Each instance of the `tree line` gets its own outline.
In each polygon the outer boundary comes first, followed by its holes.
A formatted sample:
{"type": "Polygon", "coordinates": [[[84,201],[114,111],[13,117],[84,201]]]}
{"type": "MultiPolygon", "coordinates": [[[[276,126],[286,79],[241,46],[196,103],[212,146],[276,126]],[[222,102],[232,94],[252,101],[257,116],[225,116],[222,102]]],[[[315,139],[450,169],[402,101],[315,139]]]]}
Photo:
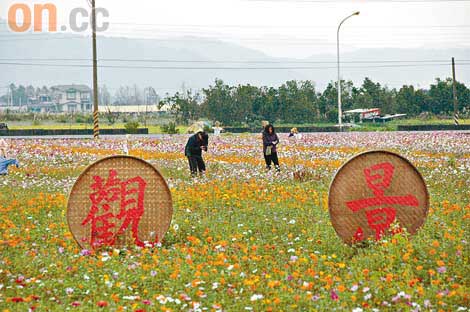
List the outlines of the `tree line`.
{"type": "MultiPolygon", "coordinates": [[[[153,87],[141,88],[136,85],[119,87],[112,96],[105,84],[99,88],[99,105],[149,105],[158,104],[162,108],[169,109],[179,123],[189,123],[194,120],[205,119],[222,122],[226,125],[236,125],[256,123],[263,119],[278,123],[297,123],[336,122],[338,114],[337,107],[337,84],[331,81],[322,93],[318,91],[312,81],[288,81],[278,87],[243,85],[231,86],[217,78],[214,83],[207,88],[200,91],[186,90],[160,98],[153,87]]],[[[417,116],[425,112],[435,115],[444,115],[448,116],[453,114],[453,92],[452,79],[438,79],[426,89],[405,85],[398,89],[384,86],[366,77],[361,86],[355,86],[352,81],[342,81],[342,94],[343,110],[362,108],[380,108],[383,114],[402,113],[412,117],[417,116]]],[[[0,97],[0,101],[18,106],[27,104],[29,98],[52,93],[47,87],[19,86],[13,84],[8,87],[9,93],[0,97]]],[[[470,112],[470,88],[457,81],[456,86],[460,115],[469,117],[470,112]]]]}
{"type": "MultiPolygon", "coordinates": [[[[245,85],[230,86],[217,78],[214,84],[198,93],[190,90],[166,96],[160,103],[162,107],[166,105],[174,115],[178,122],[187,122],[203,118],[219,121],[227,125],[245,124],[262,120],[267,120],[283,123],[335,122],[338,116],[337,101],[337,83],[330,82],[323,92],[318,92],[311,81],[289,81],[277,88],[273,87],[245,85]]],[[[425,112],[436,115],[452,115],[454,108],[452,79],[448,78],[444,80],[438,79],[427,89],[417,88],[411,85],[404,85],[399,89],[389,88],[373,81],[366,77],[361,86],[357,87],[350,81],[342,81],[342,94],[343,110],[362,108],[380,108],[383,114],[403,113],[413,117],[425,112]]],[[[457,94],[460,113],[464,115],[470,113],[470,90],[463,83],[457,82],[457,94]]]]}

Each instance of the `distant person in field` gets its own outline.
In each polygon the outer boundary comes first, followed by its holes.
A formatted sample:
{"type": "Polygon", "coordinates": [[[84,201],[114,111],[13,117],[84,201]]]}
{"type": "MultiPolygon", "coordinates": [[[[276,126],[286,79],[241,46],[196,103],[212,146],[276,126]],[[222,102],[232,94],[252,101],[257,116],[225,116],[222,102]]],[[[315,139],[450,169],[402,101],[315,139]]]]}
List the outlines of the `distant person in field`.
{"type": "Polygon", "coordinates": [[[206,166],[202,156],[202,151],[207,152],[208,148],[208,136],[201,128],[197,133],[193,135],[189,138],[185,148],[185,155],[188,159],[191,175],[194,176],[198,173],[203,174],[206,172],[206,166]]]}
{"type": "Polygon", "coordinates": [[[0,138],[0,175],[7,175],[8,173],[8,167],[12,165],[17,165],[15,166],[19,167],[19,162],[15,159],[9,159],[8,156],[8,146],[7,142],[3,139],[0,138]]]}
{"type": "Polygon", "coordinates": [[[274,164],[277,172],[280,172],[280,168],[277,151],[277,146],[279,143],[279,139],[277,135],[273,126],[271,125],[267,125],[263,133],[263,152],[266,164],[266,169],[269,170],[271,169],[271,165],[274,164]]]}
{"type": "Polygon", "coordinates": [[[218,121],[215,123],[215,127],[213,127],[214,132],[214,136],[218,137],[222,134],[220,133],[224,130],[221,126],[220,128],[220,124],[218,121]]]}
{"type": "Polygon", "coordinates": [[[292,128],[289,135],[289,138],[293,138],[297,140],[301,140],[302,139],[302,135],[299,132],[297,128],[292,128]]]}
{"type": "Polygon", "coordinates": [[[123,153],[128,156],[129,154],[129,141],[131,137],[128,133],[125,138],[125,142],[124,140],[123,145],[122,147],[123,149],[123,153]]]}

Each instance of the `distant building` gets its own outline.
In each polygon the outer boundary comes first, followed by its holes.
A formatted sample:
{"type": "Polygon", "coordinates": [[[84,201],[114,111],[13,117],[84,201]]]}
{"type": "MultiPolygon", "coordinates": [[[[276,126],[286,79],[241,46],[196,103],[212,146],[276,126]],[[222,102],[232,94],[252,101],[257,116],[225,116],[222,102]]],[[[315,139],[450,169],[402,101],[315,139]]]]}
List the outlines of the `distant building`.
{"type": "Polygon", "coordinates": [[[88,86],[84,85],[60,85],[51,87],[51,97],[55,105],[57,112],[66,113],[78,112],[81,113],[87,113],[92,112],[92,90],[88,86]]]}
{"type": "Polygon", "coordinates": [[[380,118],[381,112],[379,108],[370,108],[365,109],[361,108],[360,109],[356,109],[352,110],[344,111],[344,114],[345,118],[350,119],[350,121],[354,123],[358,120],[361,124],[364,121],[373,121],[376,119],[380,118]]]}
{"type": "Polygon", "coordinates": [[[392,115],[388,114],[383,117],[379,108],[364,109],[360,108],[360,109],[349,110],[344,112],[345,119],[349,120],[350,122],[355,123],[359,119],[359,123],[368,122],[375,122],[377,121],[382,122],[386,122],[408,116],[405,114],[396,114],[392,115]]]}
{"type": "Polygon", "coordinates": [[[30,97],[28,100],[28,110],[33,112],[42,113],[88,113],[92,112],[92,102],[91,97],[92,91],[87,85],[58,85],[50,88],[49,94],[41,94],[37,96],[30,97]]]}
{"type": "Polygon", "coordinates": [[[50,95],[46,94],[39,94],[41,95],[29,97],[27,106],[29,111],[40,113],[44,113],[57,112],[55,103],[52,100],[50,95]]]}

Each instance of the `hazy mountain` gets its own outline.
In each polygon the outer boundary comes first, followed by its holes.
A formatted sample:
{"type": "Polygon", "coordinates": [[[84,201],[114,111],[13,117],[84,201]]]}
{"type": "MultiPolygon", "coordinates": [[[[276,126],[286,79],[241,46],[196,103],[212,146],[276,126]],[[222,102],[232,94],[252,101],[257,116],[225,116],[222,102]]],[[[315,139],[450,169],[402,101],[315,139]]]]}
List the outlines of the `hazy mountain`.
{"type": "MultiPolygon", "coordinates": [[[[214,82],[214,78],[220,78],[229,84],[248,83],[259,85],[278,85],[290,79],[309,79],[314,81],[321,90],[329,81],[336,79],[336,55],[318,53],[305,60],[297,60],[272,58],[261,52],[238,45],[217,40],[193,37],[184,37],[165,40],[106,37],[98,37],[98,52],[100,60],[99,83],[106,84],[112,93],[121,85],[153,86],[161,94],[168,92],[173,93],[185,84],[186,88],[203,88],[214,82]],[[245,69],[248,67],[267,67],[271,69],[245,69]],[[291,67],[295,69],[275,69],[280,67],[291,67]],[[254,65],[253,61],[263,61],[254,65]],[[231,69],[219,69],[227,66],[231,69]],[[186,62],[171,62],[177,60],[186,62]],[[171,67],[166,69],[160,67],[171,67]]],[[[10,83],[40,85],[69,84],[73,83],[91,85],[92,71],[91,66],[91,38],[69,34],[17,34],[9,32],[4,22],[0,26],[0,88],[10,83]],[[15,65],[8,65],[4,63],[18,63],[15,65]]],[[[428,66],[421,61],[432,60],[448,60],[454,55],[457,60],[470,59],[470,49],[431,50],[433,49],[364,49],[342,55],[343,76],[359,84],[366,76],[393,87],[406,83],[426,86],[437,77],[447,77],[451,75],[451,66],[428,66]],[[385,61],[396,61],[411,60],[410,65],[424,65],[417,67],[393,67],[401,63],[347,63],[359,61],[385,61]],[[371,67],[384,64],[392,67],[371,67]]],[[[467,66],[457,67],[457,79],[470,85],[470,71],[467,66]]]]}
{"type": "MultiPolygon", "coordinates": [[[[404,84],[426,87],[437,78],[452,77],[451,58],[454,57],[456,62],[456,79],[468,85],[470,82],[470,49],[454,48],[456,49],[442,49],[438,50],[424,47],[419,49],[398,49],[394,48],[382,49],[362,49],[342,54],[341,58],[342,76],[346,79],[352,80],[356,83],[362,82],[364,77],[368,77],[385,85],[392,87],[398,87],[404,84]]],[[[309,58],[310,61],[328,61],[335,60],[336,56],[329,54],[318,54],[309,58]]],[[[332,70],[322,70],[324,80],[337,80],[337,74],[336,69],[332,70]]],[[[336,67],[336,63],[330,65],[336,67]]]]}

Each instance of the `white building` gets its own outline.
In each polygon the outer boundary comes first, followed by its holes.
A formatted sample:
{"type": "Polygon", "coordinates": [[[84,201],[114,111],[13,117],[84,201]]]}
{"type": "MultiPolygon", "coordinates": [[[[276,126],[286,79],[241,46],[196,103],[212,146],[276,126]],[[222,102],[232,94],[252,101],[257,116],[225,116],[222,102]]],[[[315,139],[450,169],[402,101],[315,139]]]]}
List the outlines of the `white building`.
{"type": "Polygon", "coordinates": [[[58,85],[50,88],[48,94],[42,94],[28,98],[27,110],[39,113],[92,113],[92,91],[87,85],[58,85]]]}
{"type": "Polygon", "coordinates": [[[55,105],[56,112],[65,113],[79,112],[80,113],[92,113],[92,90],[88,86],[84,85],[59,85],[51,87],[51,98],[55,105]]]}

